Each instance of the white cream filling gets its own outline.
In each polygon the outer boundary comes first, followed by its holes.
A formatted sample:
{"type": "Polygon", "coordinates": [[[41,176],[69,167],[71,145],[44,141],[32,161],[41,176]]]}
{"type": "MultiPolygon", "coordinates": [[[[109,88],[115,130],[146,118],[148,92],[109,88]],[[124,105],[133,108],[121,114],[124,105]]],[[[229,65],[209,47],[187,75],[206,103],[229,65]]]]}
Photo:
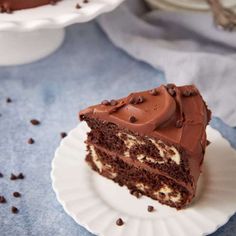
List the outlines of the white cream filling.
{"type": "MultiPolygon", "coordinates": [[[[145,162],[145,161],[153,163],[163,164],[167,162],[168,160],[169,159],[176,163],[178,165],[180,165],[181,158],[179,153],[175,147],[173,146],[169,146],[165,144],[161,141],[160,140],[156,142],[154,139],[149,139],[155,146],[159,151],[160,156],[164,159],[162,160],[157,160],[150,156],[146,156],[143,154],[139,154],[137,155],[137,159],[141,162],[145,162]],[[169,153],[172,152],[174,153],[169,153]]],[[[139,140],[135,137],[129,134],[126,134],[126,139],[122,139],[122,134],[118,132],[117,136],[124,141],[125,144],[128,150],[126,152],[125,150],[124,156],[126,157],[130,157],[129,150],[130,149],[134,146],[137,145],[145,145],[145,142],[143,142],[139,140]]]]}

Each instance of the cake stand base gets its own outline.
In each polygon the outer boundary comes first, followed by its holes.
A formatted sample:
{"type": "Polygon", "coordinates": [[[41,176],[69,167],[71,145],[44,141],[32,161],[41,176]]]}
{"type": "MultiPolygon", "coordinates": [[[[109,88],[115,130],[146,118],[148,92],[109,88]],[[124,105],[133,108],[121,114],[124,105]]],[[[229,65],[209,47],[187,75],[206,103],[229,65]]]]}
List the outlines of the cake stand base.
{"type": "Polygon", "coordinates": [[[36,61],[45,57],[54,52],[62,43],[64,39],[65,33],[64,29],[46,29],[29,32],[0,32],[0,66],[4,66],[17,65],[29,63],[36,61]]]}

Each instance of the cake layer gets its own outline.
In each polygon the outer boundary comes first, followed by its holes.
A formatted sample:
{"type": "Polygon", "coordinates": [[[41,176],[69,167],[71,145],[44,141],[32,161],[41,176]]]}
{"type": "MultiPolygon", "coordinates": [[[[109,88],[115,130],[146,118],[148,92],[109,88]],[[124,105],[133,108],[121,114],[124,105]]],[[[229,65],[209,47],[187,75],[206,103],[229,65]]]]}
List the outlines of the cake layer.
{"type": "Polygon", "coordinates": [[[162,203],[178,209],[180,209],[187,205],[191,200],[193,196],[188,190],[171,179],[162,175],[156,174],[150,172],[144,168],[138,168],[135,166],[127,163],[117,156],[109,154],[92,145],[88,145],[88,152],[86,160],[92,168],[100,174],[112,180],[122,186],[126,185],[131,192],[137,191],[162,203]]]}
{"type": "Polygon", "coordinates": [[[88,118],[86,120],[89,125],[92,129],[88,136],[87,143],[94,145],[99,148],[100,147],[109,151],[125,157],[128,161],[130,159],[138,162],[141,164],[146,165],[155,170],[157,169],[162,172],[164,172],[169,175],[174,179],[183,181],[192,185],[194,181],[189,177],[188,160],[187,154],[179,147],[178,148],[170,144],[165,143],[161,140],[156,138],[152,138],[145,136],[140,136],[129,131],[128,130],[120,129],[115,125],[109,124],[107,122],[103,122],[97,119],[92,119],[88,118]]]}
{"type": "Polygon", "coordinates": [[[37,7],[48,4],[55,4],[55,3],[60,0],[0,0],[0,12],[6,12],[10,13],[11,11],[25,9],[37,7]]]}

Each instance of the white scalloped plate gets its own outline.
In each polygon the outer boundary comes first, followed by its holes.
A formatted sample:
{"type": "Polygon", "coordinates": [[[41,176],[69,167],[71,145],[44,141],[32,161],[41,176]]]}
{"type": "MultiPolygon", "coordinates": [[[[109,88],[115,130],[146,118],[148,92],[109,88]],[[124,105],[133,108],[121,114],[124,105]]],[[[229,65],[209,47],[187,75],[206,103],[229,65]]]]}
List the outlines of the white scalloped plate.
{"type": "Polygon", "coordinates": [[[65,211],[79,224],[85,227],[94,234],[106,236],[154,236],[158,235],[165,236],[197,236],[210,234],[218,228],[226,223],[236,210],[236,151],[230,147],[229,143],[221,136],[219,132],[209,127],[207,130],[208,138],[212,143],[207,149],[202,176],[199,182],[197,197],[191,205],[186,209],[178,211],[167,206],[162,205],[155,201],[146,197],[138,199],[131,195],[126,187],[121,187],[109,180],[91,171],[84,160],[85,156],[85,146],[84,142],[88,128],[86,124],[82,122],[73,130],[69,134],[61,143],[55,154],[55,158],[53,159],[51,176],[52,180],[52,185],[58,200],[62,205],[65,211]],[[126,223],[122,226],[117,226],[115,222],[120,216],[126,223]],[[148,205],[153,205],[157,211],[150,213],[146,210],[148,205]]]}
{"type": "Polygon", "coordinates": [[[37,29],[54,28],[61,28],[69,25],[75,23],[79,23],[88,21],[103,13],[107,12],[112,10],[120,4],[124,0],[91,0],[87,3],[83,3],[83,0],[63,0],[54,5],[47,5],[40,7],[30,9],[15,11],[11,14],[0,14],[0,31],[28,31],[37,29]],[[76,9],[75,7],[78,2],[82,7],[81,9],[76,9]]]}

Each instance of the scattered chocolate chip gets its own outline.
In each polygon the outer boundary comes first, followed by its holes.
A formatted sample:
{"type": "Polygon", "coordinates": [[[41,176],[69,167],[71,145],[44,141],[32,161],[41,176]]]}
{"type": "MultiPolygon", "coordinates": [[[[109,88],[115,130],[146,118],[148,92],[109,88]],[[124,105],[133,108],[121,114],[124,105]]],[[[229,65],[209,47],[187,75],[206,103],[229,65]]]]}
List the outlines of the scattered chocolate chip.
{"type": "Polygon", "coordinates": [[[129,120],[131,123],[135,123],[137,120],[135,116],[131,116],[130,118],[129,116],[129,120]]]}
{"type": "Polygon", "coordinates": [[[35,143],[34,139],[30,138],[28,140],[28,144],[31,144],[35,143]]]}
{"type": "Polygon", "coordinates": [[[75,9],[80,9],[81,7],[79,3],[77,3],[75,7],[77,8],[75,9]]]}
{"type": "Polygon", "coordinates": [[[142,193],[136,190],[132,190],[134,191],[129,192],[137,198],[141,198],[142,197],[142,193]]]}
{"type": "Polygon", "coordinates": [[[176,126],[175,124],[176,128],[182,128],[183,124],[183,121],[181,120],[177,120],[176,122],[176,126]]]}
{"type": "Polygon", "coordinates": [[[208,140],[207,139],[206,144],[207,146],[211,144],[212,143],[208,140]]]}
{"type": "Polygon", "coordinates": [[[36,119],[33,119],[29,121],[32,123],[30,124],[35,125],[39,125],[40,123],[41,122],[36,119]]]}
{"type": "Polygon", "coordinates": [[[113,106],[117,105],[117,101],[115,100],[111,100],[110,103],[111,106],[113,106]]]}
{"type": "Polygon", "coordinates": [[[24,179],[26,177],[22,174],[24,173],[20,173],[17,177],[19,179],[24,179]]]}
{"type": "Polygon", "coordinates": [[[0,201],[1,205],[2,203],[6,203],[6,200],[4,196],[0,196],[0,201]]]}
{"type": "Polygon", "coordinates": [[[3,178],[3,175],[0,171],[0,178],[3,178]]]}
{"type": "Polygon", "coordinates": [[[139,96],[137,100],[138,105],[139,103],[143,103],[144,102],[144,98],[141,96],[139,96]]]}
{"type": "Polygon", "coordinates": [[[151,95],[156,96],[158,95],[158,91],[156,89],[152,89],[150,92],[151,95]]]}
{"type": "Polygon", "coordinates": [[[88,3],[90,1],[88,0],[84,0],[83,3],[88,3]]]}
{"type": "Polygon", "coordinates": [[[13,196],[17,198],[21,197],[21,194],[18,192],[13,192],[13,196]]]}
{"type": "Polygon", "coordinates": [[[149,213],[150,212],[153,212],[154,211],[154,207],[149,205],[147,209],[149,213]]]}
{"type": "Polygon", "coordinates": [[[12,101],[12,99],[8,97],[7,99],[6,97],[6,102],[9,103],[13,102],[12,101]]]}
{"type": "Polygon", "coordinates": [[[17,208],[14,206],[12,206],[11,211],[13,214],[17,214],[19,212],[18,208],[17,208]]]}
{"type": "Polygon", "coordinates": [[[110,105],[110,102],[108,100],[104,100],[100,103],[103,105],[107,105],[105,106],[110,105]]]}
{"type": "Polygon", "coordinates": [[[172,96],[175,96],[176,95],[176,91],[174,89],[170,88],[167,89],[168,93],[172,96]]]}
{"type": "Polygon", "coordinates": [[[66,137],[67,135],[67,133],[65,132],[61,132],[60,135],[62,139],[66,137]]]}
{"type": "Polygon", "coordinates": [[[121,218],[117,219],[116,224],[116,225],[121,226],[125,223],[124,222],[121,218]]]}
{"type": "Polygon", "coordinates": [[[10,179],[11,180],[17,180],[17,176],[13,174],[11,174],[10,179]]]}

